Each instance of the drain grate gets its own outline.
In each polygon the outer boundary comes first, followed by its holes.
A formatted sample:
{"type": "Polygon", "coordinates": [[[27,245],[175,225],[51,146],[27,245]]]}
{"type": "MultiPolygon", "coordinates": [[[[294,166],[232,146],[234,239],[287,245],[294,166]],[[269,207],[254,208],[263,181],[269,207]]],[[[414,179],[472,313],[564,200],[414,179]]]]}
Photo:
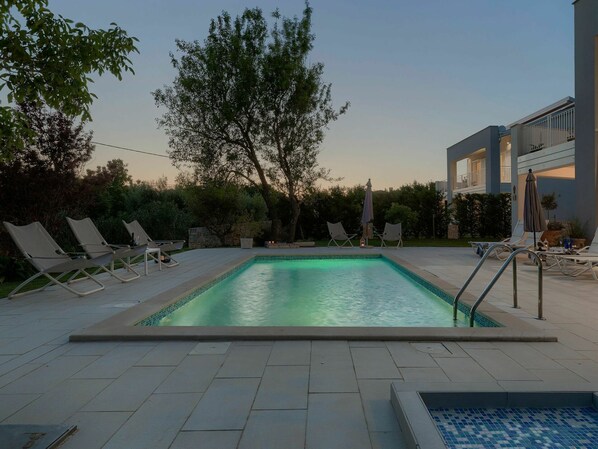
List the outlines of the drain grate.
{"type": "Polygon", "coordinates": [[[2,448],[11,449],[51,449],[55,448],[77,429],[76,426],[52,425],[0,425],[0,442],[2,442],[2,448]]]}

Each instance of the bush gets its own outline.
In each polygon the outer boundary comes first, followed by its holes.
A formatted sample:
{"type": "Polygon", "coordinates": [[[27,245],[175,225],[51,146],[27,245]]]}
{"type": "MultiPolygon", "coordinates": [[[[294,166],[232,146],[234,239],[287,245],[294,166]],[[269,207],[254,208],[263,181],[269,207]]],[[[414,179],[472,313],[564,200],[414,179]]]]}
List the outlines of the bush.
{"type": "Polygon", "coordinates": [[[402,223],[402,231],[405,236],[416,236],[417,234],[415,227],[418,221],[418,213],[413,211],[409,207],[396,203],[392,203],[390,207],[385,214],[385,221],[392,223],[402,223]]]}
{"type": "Polygon", "coordinates": [[[457,194],[452,202],[453,216],[459,227],[459,233],[463,236],[491,238],[501,238],[510,235],[511,231],[511,199],[510,194],[504,193],[499,194],[457,194]]]}

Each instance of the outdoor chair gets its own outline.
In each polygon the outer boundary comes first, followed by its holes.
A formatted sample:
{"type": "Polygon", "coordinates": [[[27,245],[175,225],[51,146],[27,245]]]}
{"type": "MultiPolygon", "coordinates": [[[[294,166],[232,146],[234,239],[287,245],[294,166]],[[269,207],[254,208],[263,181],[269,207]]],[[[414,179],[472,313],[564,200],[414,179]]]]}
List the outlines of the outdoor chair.
{"type": "Polygon", "coordinates": [[[344,247],[348,243],[352,248],[353,246],[351,239],[356,237],[358,234],[347,234],[341,222],[333,223],[327,222],[327,225],[330,236],[331,237],[328,243],[329,247],[333,241],[338,247],[344,247]],[[339,245],[339,241],[343,242],[339,245]]]}
{"type": "Polygon", "coordinates": [[[9,299],[27,293],[43,290],[53,284],[57,285],[78,296],[85,296],[104,289],[104,285],[85,270],[99,267],[110,263],[112,255],[105,255],[90,259],[86,258],[84,254],[69,254],[64,252],[39,222],[35,222],[22,226],[17,226],[4,221],[4,226],[27,260],[37,269],[38,273],[23,282],[7,295],[9,299]],[[46,277],[51,282],[42,287],[26,292],[18,293],[25,285],[42,276],[46,277]],[[68,284],[84,279],[88,279],[95,283],[98,287],[86,290],[75,289],[68,284]],[[66,280],[60,280],[67,276],[66,280]],[[79,274],[83,278],[78,278],[79,274]]]}
{"type": "Polygon", "coordinates": [[[77,220],[67,217],[67,221],[82,248],[91,259],[106,255],[111,255],[111,259],[107,267],[102,265],[97,271],[105,271],[122,282],[128,282],[139,278],[140,274],[131,266],[130,259],[144,254],[148,245],[132,246],[126,245],[114,245],[108,244],[90,218],[85,218],[81,220],[77,220]],[[126,270],[134,274],[124,278],[115,272],[114,264],[117,260],[122,264],[126,270]]]}
{"type": "Polygon", "coordinates": [[[590,271],[594,279],[598,281],[598,277],[595,268],[598,268],[598,228],[597,228],[591,244],[578,250],[574,250],[574,254],[555,254],[552,256],[556,261],[562,273],[572,277],[576,277],[583,273],[590,271]]]}
{"type": "Polygon", "coordinates": [[[402,223],[393,224],[386,222],[384,230],[382,234],[378,233],[377,234],[381,241],[381,247],[386,247],[386,241],[397,241],[396,247],[403,246],[402,237],[402,223]]]}
{"type": "Polygon", "coordinates": [[[168,267],[173,267],[180,264],[169,254],[169,252],[182,249],[182,248],[186,240],[152,240],[137,220],[128,223],[123,220],[123,223],[132,239],[134,241],[139,245],[147,245],[146,258],[148,255],[159,263],[163,264],[168,267]]]}
{"type": "MultiPolygon", "coordinates": [[[[472,241],[468,242],[479,256],[483,256],[490,246],[497,243],[502,243],[507,245],[513,250],[533,246],[533,234],[531,237],[531,243],[529,243],[530,238],[527,232],[524,231],[524,226],[522,221],[518,220],[513,231],[511,236],[501,241],[495,242],[486,242],[472,241]]],[[[499,259],[506,259],[511,252],[502,247],[494,249],[494,255],[499,259]]],[[[536,237],[541,236],[542,232],[536,233],[536,237]]]]}

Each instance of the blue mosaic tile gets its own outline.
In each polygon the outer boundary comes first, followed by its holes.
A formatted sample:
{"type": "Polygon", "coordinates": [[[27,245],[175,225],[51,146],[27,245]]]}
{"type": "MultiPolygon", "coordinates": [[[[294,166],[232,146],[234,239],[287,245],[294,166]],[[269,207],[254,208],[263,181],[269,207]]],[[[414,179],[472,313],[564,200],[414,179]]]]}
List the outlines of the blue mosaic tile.
{"type": "MultiPolygon", "coordinates": [[[[378,259],[383,258],[395,269],[399,272],[430,291],[438,297],[449,304],[453,304],[454,298],[446,292],[397,263],[379,254],[366,254],[362,255],[288,255],[256,256],[252,259],[248,260],[226,272],[207,283],[170,305],[136,323],[135,326],[157,326],[162,319],[190,301],[200,294],[219,282],[247,268],[255,261],[268,261],[283,260],[306,259],[310,260],[329,259],[378,259]]],[[[499,327],[500,325],[486,317],[482,314],[478,313],[475,318],[475,323],[482,327],[499,327]]],[[[469,307],[460,303],[458,309],[467,316],[469,315],[469,307]]]]}
{"type": "Polygon", "coordinates": [[[579,449],[598,449],[598,411],[592,407],[568,408],[561,408],[434,408],[429,411],[448,448],[453,449],[517,448],[550,449],[562,448],[579,449]]]}

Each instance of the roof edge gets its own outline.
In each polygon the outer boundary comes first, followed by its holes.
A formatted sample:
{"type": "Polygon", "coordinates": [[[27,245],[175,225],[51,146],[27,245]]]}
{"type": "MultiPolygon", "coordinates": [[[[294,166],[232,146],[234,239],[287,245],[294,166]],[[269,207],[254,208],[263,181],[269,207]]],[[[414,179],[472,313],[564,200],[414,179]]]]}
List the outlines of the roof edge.
{"type": "Polygon", "coordinates": [[[570,105],[575,104],[575,98],[568,96],[534,112],[515,121],[508,125],[508,129],[512,127],[519,124],[523,124],[534,120],[542,116],[554,111],[565,107],[570,105]]]}

